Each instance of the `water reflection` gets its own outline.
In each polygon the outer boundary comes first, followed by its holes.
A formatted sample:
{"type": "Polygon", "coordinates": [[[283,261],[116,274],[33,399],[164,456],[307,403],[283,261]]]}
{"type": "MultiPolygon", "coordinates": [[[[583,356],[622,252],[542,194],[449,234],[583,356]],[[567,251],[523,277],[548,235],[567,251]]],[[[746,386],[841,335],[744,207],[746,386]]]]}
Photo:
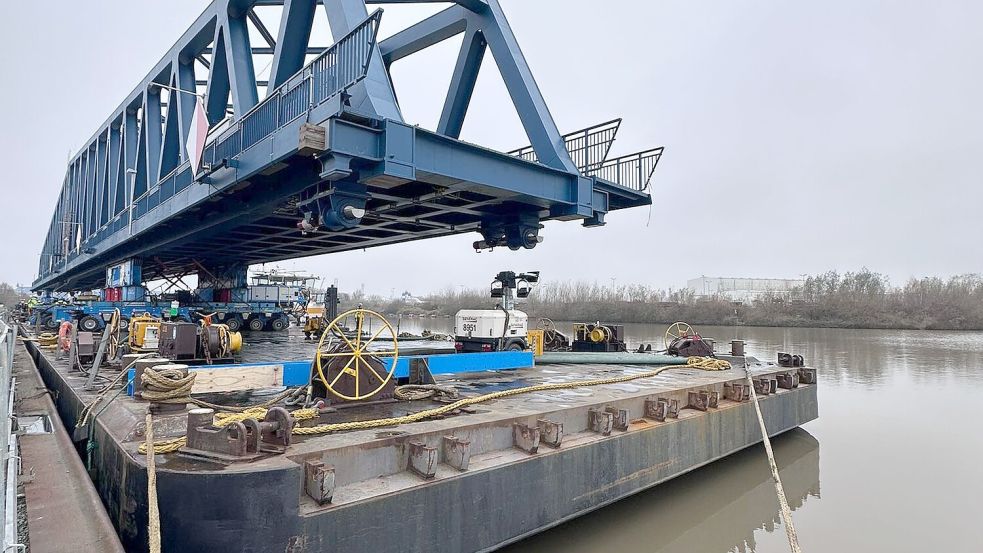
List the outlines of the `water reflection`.
{"type": "MultiPolygon", "coordinates": [[[[755,529],[774,531],[780,520],[774,489],[762,446],[753,447],[585,516],[570,521],[546,533],[535,536],[505,549],[509,553],[531,551],[544,552],[655,551],[667,553],[712,553],[734,551],[748,552],[756,550],[755,529]]],[[[799,429],[775,438],[774,445],[782,480],[792,509],[797,510],[811,497],[818,498],[820,494],[819,461],[819,442],[806,431],[799,429]]]]}
{"type": "MultiPolygon", "coordinates": [[[[795,510],[796,527],[804,551],[979,552],[983,537],[978,498],[983,496],[983,473],[978,467],[983,448],[974,405],[983,392],[983,332],[961,332],[731,327],[706,327],[698,329],[726,350],[731,339],[744,339],[748,353],[770,362],[778,350],[798,353],[819,370],[819,419],[774,441],[784,483],[795,510]],[[819,501],[819,440],[822,444],[822,497],[819,501]]],[[[788,552],[783,530],[775,529],[777,505],[768,476],[767,462],[761,448],[753,448],[514,545],[508,551],[616,551],[625,553],[753,551],[757,553],[788,552]]],[[[246,336],[245,360],[311,359],[315,347],[294,329],[289,333],[257,333],[246,336]]],[[[625,329],[629,344],[650,343],[661,348],[665,324],[628,324],[625,329]]],[[[419,334],[424,328],[447,333],[454,326],[450,319],[403,320],[402,330],[419,334]]],[[[561,330],[570,328],[570,323],[557,323],[561,330]]]]}

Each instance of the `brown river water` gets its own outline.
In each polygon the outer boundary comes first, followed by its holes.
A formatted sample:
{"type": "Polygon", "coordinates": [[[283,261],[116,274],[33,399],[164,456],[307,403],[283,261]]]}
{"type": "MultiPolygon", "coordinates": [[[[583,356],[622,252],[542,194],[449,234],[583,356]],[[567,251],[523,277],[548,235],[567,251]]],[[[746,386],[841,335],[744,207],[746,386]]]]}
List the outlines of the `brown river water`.
{"type": "MultiPolygon", "coordinates": [[[[717,339],[719,350],[735,337],[746,341],[748,354],[771,361],[778,350],[801,354],[820,373],[820,418],[772,441],[803,552],[983,552],[983,425],[973,403],[983,392],[983,332],[813,329],[799,328],[701,327],[701,334],[717,339]]],[[[756,446],[505,548],[510,553],[577,553],[582,552],[659,553],[789,552],[763,447],[756,446]]],[[[310,357],[314,348],[292,327],[289,333],[260,333],[247,336],[246,360],[310,357]]],[[[661,347],[665,325],[628,324],[625,329],[630,346],[644,341],[661,347]]],[[[403,331],[451,331],[451,319],[403,320],[403,331]]],[[[570,324],[557,324],[562,332],[570,324]]]]}

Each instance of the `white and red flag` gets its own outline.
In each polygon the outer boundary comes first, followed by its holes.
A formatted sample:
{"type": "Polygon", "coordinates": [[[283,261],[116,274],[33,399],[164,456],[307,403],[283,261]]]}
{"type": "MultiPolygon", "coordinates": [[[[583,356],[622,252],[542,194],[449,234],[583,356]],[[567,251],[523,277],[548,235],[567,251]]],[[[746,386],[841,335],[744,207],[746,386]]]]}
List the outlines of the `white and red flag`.
{"type": "Polygon", "coordinates": [[[208,129],[207,117],[205,111],[201,98],[196,96],[195,108],[190,127],[186,147],[187,155],[191,162],[191,167],[194,175],[198,174],[200,167],[208,129]]]}

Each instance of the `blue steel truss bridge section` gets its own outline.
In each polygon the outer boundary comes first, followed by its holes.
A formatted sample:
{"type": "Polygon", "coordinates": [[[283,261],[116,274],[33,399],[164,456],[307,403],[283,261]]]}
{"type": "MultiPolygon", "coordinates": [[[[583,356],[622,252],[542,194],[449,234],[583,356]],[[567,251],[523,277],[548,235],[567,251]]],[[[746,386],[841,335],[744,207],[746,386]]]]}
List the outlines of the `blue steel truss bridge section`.
{"type": "Polygon", "coordinates": [[[621,119],[563,135],[559,132],[497,0],[462,0],[380,41],[378,34],[382,10],[369,11],[373,0],[214,0],[70,161],[44,243],[34,289],[49,291],[91,289],[103,286],[107,267],[132,259],[142,264],[144,280],[237,272],[252,264],[471,232],[481,233],[474,247],[533,248],[541,239],[542,220],[580,220],[584,226],[600,226],[609,211],[650,204],[649,183],[663,149],[657,148],[614,158],[608,157],[621,119]],[[437,128],[428,130],[404,121],[388,69],[401,59],[459,34],[464,36],[437,128]],[[531,145],[504,153],[466,142],[459,138],[485,52],[491,52],[531,145]],[[200,100],[209,127],[200,165],[192,168],[187,146],[200,100]],[[325,47],[310,44],[314,20],[326,17],[335,43],[325,47]],[[268,79],[257,79],[259,59],[271,60],[268,79]],[[278,28],[263,22],[268,10],[278,10],[278,28]]]}

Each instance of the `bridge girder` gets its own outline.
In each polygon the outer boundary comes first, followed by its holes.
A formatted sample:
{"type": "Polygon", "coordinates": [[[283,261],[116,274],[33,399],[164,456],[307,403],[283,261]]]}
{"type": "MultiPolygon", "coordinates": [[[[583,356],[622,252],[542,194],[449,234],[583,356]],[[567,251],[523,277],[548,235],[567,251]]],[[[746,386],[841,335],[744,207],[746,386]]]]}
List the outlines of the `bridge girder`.
{"type": "MultiPolygon", "coordinates": [[[[265,225],[284,228],[270,212],[327,177],[328,166],[368,185],[370,204],[378,208],[403,194],[404,207],[371,215],[365,226],[337,233],[276,244],[259,238],[258,249],[236,261],[273,260],[470,231],[513,210],[537,213],[540,218],[575,218],[599,223],[607,210],[651,202],[644,190],[629,190],[589,175],[597,164],[579,167],[568,151],[497,0],[463,0],[377,44],[378,14],[369,15],[367,5],[377,0],[214,0],[70,161],[42,252],[36,289],[97,286],[102,266],[132,256],[153,255],[185,273],[198,259],[179,253],[207,250],[206,233],[253,232],[265,225]],[[457,141],[486,49],[490,49],[531,143],[534,164],[457,141]],[[436,133],[405,125],[389,75],[390,64],[462,32],[464,36],[436,133]],[[191,168],[185,150],[196,102],[194,93],[201,93],[211,130],[205,175],[191,168]],[[316,153],[322,167],[312,169],[310,153],[298,151],[299,116],[328,130],[327,150],[316,153]],[[423,216],[410,215],[419,197],[457,187],[471,194],[470,205],[438,205],[423,216]],[[358,76],[321,98],[325,67],[336,75],[354,61],[345,55],[366,58],[358,76]],[[317,6],[323,6],[336,44],[327,49],[309,44],[317,6]],[[220,217],[193,219],[220,200],[250,204],[233,208],[220,217]],[[282,7],[276,37],[254,8],[282,7]],[[276,183],[280,190],[262,194],[263,200],[254,205],[255,192],[242,193],[257,182],[276,183]],[[256,55],[273,55],[268,79],[257,78],[256,55]],[[154,235],[191,220],[194,229],[164,238],[154,235]],[[306,105],[299,105],[301,85],[309,88],[306,105]],[[251,45],[250,29],[261,37],[262,45],[251,45]],[[304,63],[311,53],[319,55],[314,62],[304,63]],[[261,122],[274,127],[256,131],[261,122]],[[277,109],[275,120],[265,116],[277,109]],[[287,110],[294,119],[284,122],[287,110]]],[[[396,0],[400,3],[425,3],[430,0],[396,0]]],[[[276,236],[288,238],[289,226],[276,236]]]]}

